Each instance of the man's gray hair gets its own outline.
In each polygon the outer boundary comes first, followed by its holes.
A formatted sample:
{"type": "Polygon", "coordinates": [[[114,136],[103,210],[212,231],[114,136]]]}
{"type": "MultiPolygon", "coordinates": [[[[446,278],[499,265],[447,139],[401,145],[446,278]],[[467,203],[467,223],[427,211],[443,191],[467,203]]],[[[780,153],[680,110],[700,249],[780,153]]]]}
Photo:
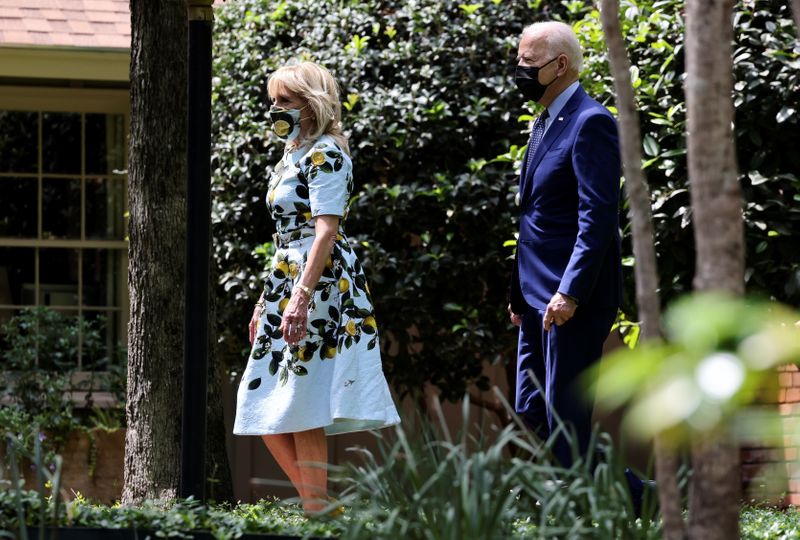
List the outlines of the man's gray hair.
{"type": "Polygon", "coordinates": [[[570,25],[561,22],[551,21],[534,23],[524,28],[523,35],[532,34],[544,38],[549,55],[548,60],[560,54],[564,54],[569,58],[570,69],[575,71],[575,74],[579,74],[582,69],[582,49],[577,37],[570,25]]]}

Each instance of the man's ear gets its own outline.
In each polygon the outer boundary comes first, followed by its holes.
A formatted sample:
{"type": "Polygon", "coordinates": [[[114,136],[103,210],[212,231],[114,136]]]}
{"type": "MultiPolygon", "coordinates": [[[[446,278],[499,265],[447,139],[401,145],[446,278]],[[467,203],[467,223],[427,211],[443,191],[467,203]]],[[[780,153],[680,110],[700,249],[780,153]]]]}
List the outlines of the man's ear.
{"type": "Polygon", "coordinates": [[[567,73],[569,66],[569,61],[566,55],[562,53],[558,57],[557,63],[559,72],[562,76],[567,73]]]}

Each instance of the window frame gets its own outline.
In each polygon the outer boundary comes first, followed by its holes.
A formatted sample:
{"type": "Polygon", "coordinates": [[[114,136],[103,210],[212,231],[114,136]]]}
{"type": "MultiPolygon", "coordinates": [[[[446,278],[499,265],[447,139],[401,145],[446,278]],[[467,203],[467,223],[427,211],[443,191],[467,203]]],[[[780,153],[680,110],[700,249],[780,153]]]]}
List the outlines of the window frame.
{"type": "MultiPolygon", "coordinates": [[[[128,141],[130,125],[129,102],[129,90],[120,88],[74,88],[59,86],[0,85],[0,110],[39,113],[39,125],[37,139],[37,173],[0,173],[0,182],[5,178],[28,178],[37,180],[37,238],[0,237],[0,247],[34,249],[34,304],[0,304],[0,310],[18,310],[41,305],[42,298],[40,278],[40,250],[50,248],[71,249],[78,250],[77,305],[47,306],[57,311],[82,317],[86,313],[117,313],[116,334],[125,340],[129,317],[129,297],[127,287],[128,253],[127,233],[123,224],[124,240],[86,239],[86,178],[102,178],[110,182],[123,181],[122,198],[122,207],[128,209],[128,141]],[[87,174],[86,169],[86,137],[81,137],[81,171],[77,174],[61,174],[45,173],[43,165],[42,134],[42,121],[44,113],[62,113],[81,114],[82,133],[85,129],[86,114],[110,114],[123,116],[123,174],[87,174]],[[42,239],[43,201],[42,182],[47,178],[80,179],[81,239],[42,239]],[[86,305],[83,291],[84,250],[103,250],[119,258],[119,276],[115,293],[120,305],[86,305]]],[[[83,338],[79,335],[77,375],[88,372],[83,371],[83,338]]]]}

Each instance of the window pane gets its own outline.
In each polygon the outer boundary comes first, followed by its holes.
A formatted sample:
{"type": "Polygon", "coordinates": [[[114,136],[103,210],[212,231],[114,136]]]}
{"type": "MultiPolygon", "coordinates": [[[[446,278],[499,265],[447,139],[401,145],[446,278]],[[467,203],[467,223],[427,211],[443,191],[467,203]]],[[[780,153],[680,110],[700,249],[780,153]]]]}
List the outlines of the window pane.
{"type": "Polygon", "coordinates": [[[43,168],[45,173],[70,174],[80,174],[81,170],[81,115],[77,113],[44,113],[42,133],[43,168]]]}
{"type": "Polygon", "coordinates": [[[0,304],[9,305],[35,305],[35,248],[0,247],[0,304]]]}
{"type": "Polygon", "coordinates": [[[40,263],[39,267],[40,279],[40,305],[53,306],[67,306],[78,305],[78,264],[79,250],[73,249],[43,248],[40,252],[40,263]]]}
{"type": "Polygon", "coordinates": [[[43,182],[42,219],[42,238],[46,239],[61,238],[68,238],[79,239],[81,230],[80,213],[80,180],[76,179],[53,178],[44,178],[43,182]]]}
{"type": "Polygon", "coordinates": [[[83,305],[98,306],[120,306],[119,294],[119,289],[123,286],[122,279],[122,253],[118,250],[83,249],[83,305]]]}
{"type": "Polygon", "coordinates": [[[0,199],[0,237],[33,238],[37,237],[37,180],[33,178],[0,178],[0,191],[2,195],[0,199]]]}
{"type": "MultiPolygon", "coordinates": [[[[9,322],[14,315],[17,310],[7,309],[0,309],[0,329],[4,325],[9,322]]],[[[4,341],[0,335],[0,343],[4,341]]],[[[2,352],[0,352],[0,358],[2,358],[2,352]]]]}
{"type": "Polygon", "coordinates": [[[103,239],[124,240],[124,180],[120,178],[86,178],[86,237],[90,239],[103,239]]]}
{"type": "Polygon", "coordinates": [[[24,112],[0,110],[0,172],[37,173],[38,113],[34,112],[24,112]]]}
{"type": "Polygon", "coordinates": [[[111,174],[115,170],[124,170],[125,141],[124,136],[124,115],[86,114],[86,174],[111,174]]]}

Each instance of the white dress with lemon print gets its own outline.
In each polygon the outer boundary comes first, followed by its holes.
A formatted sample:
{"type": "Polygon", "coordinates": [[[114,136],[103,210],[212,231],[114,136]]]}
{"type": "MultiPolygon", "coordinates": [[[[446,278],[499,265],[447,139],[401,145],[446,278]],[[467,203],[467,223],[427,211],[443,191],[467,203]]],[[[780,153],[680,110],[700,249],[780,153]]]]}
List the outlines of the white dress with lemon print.
{"type": "Polygon", "coordinates": [[[323,427],[327,434],[382,428],[400,422],[382,369],[376,321],[364,273],[341,228],[309,306],[307,335],[297,346],[289,346],[284,340],[279,327],[293,287],[301,276],[314,240],[313,218],[320,215],[336,215],[344,219],[352,186],[351,160],[328,135],[285,155],[272,173],[267,198],[268,207],[276,224],[276,250],[270,274],[265,284],[264,299],[265,305],[250,356],[239,387],[234,434],[257,435],[295,432],[323,427]]]}

